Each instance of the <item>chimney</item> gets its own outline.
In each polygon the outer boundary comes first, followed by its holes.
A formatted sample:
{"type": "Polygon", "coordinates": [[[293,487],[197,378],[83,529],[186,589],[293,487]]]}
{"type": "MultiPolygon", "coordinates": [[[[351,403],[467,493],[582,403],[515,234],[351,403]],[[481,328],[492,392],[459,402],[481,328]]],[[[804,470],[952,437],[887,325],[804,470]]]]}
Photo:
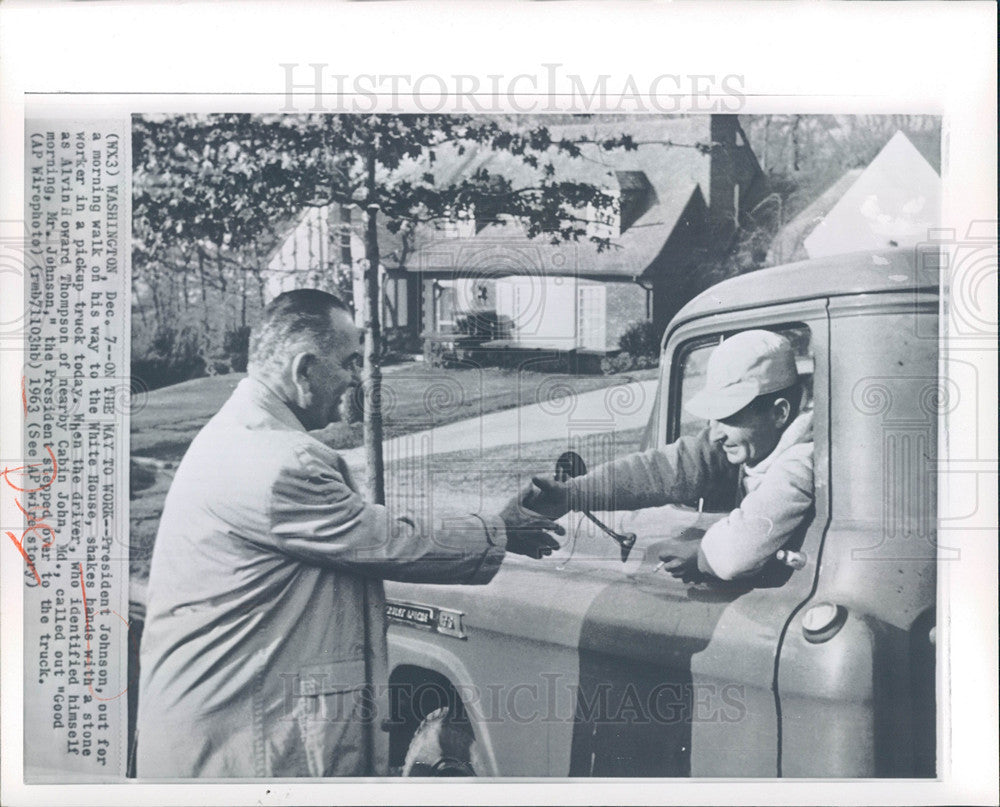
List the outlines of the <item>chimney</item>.
{"type": "Polygon", "coordinates": [[[739,162],[738,155],[742,143],[739,133],[739,123],[736,115],[712,115],[710,119],[710,135],[712,146],[710,157],[709,192],[709,222],[711,243],[721,248],[727,247],[735,229],[735,222],[740,214],[738,201],[740,192],[737,175],[739,162]]]}

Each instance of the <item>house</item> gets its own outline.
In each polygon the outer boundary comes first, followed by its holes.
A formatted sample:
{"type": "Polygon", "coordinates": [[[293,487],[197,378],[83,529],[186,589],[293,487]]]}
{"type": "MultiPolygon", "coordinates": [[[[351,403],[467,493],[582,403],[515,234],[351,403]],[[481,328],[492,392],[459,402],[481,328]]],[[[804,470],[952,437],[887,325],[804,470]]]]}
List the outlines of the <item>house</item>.
{"type": "MultiPolygon", "coordinates": [[[[363,323],[363,307],[360,303],[365,293],[363,272],[364,244],[359,234],[364,226],[357,207],[343,208],[338,204],[305,208],[288,227],[287,234],[269,255],[265,275],[268,300],[287,290],[305,287],[319,288],[335,293],[342,291],[349,273],[352,298],[356,303],[355,320],[359,328],[363,323]]],[[[416,317],[411,318],[410,311],[419,309],[419,289],[409,277],[395,269],[399,262],[397,251],[399,238],[381,225],[379,229],[379,242],[384,260],[380,261],[381,321],[386,328],[407,328],[420,320],[416,317]]]]}
{"type": "MultiPolygon", "coordinates": [[[[421,289],[421,327],[424,332],[448,331],[463,313],[493,312],[514,322],[510,342],[525,347],[608,352],[617,349],[619,337],[633,322],[650,320],[660,333],[681,306],[701,290],[698,264],[729,245],[742,211],[763,195],[763,177],[736,116],[669,117],[668,116],[612,116],[550,127],[554,138],[602,140],[629,133],[639,145],[635,151],[603,150],[595,143],[585,146],[579,159],[552,154],[557,178],[596,184],[618,200],[617,212],[589,211],[588,234],[610,237],[611,247],[601,253],[587,240],[553,243],[551,237],[528,238],[522,225],[512,220],[475,220],[474,216],[438,228],[420,227],[403,270],[420,280],[421,289]]],[[[516,157],[501,151],[464,157],[460,172],[484,169],[529,185],[532,174],[516,157]]]]}
{"type": "Polygon", "coordinates": [[[935,169],[903,132],[896,132],[866,168],[849,170],[843,176],[776,235],[768,255],[769,265],[836,254],[898,246],[914,246],[928,239],[930,230],[939,226],[942,190],[940,177],[935,169]]]}
{"type": "MultiPolygon", "coordinates": [[[[404,238],[380,228],[384,324],[406,330],[415,339],[424,334],[455,330],[462,316],[486,314],[508,318],[513,325],[505,338],[515,346],[564,350],[614,351],[624,330],[633,322],[649,320],[660,333],[674,313],[703,288],[698,264],[729,247],[742,213],[763,196],[763,176],[736,115],[693,116],[609,115],[558,118],[548,127],[554,139],[598,141],[627,134],[638,144],[636,150],[603,150],[595,141],[581,145],[582,155],[574,159],[550,149],[556,179],[596,185],[617,200],[616,209],[580,211],[588,219],[587,234],[610,239],[610,248],[600,252],[590,240],[554,243],[551,233],[529,238],[520,222],[484,211],[461,211],[450,221],[418,225],[404,238]]],[[[294,222],[268,262],[268,290],[272,293],[308,284],[329,287],[336,272],[346,273],[346,251],[340,246],[341,210],[335,206],[308,209],[294,222]]],[[[481,170],[508,178],[518,186],[530,185],[540,169],[529,168],[520,158],[503,150],[440,148],[433,166],[413,163],[400,173],[433,171],[436,184],[445,186],[481,170]]],[[[360,210],[345,216],[352,221],[350,248],[355,300],[363,293],[358,262],[362,254],[360,210]]]]}

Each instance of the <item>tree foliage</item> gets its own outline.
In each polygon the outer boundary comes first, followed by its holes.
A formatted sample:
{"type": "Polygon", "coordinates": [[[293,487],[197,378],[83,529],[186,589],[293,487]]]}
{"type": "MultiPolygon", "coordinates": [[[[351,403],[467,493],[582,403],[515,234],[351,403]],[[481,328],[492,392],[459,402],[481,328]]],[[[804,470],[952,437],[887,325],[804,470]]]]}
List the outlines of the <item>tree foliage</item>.
{"type": "MultiPolygon", "coordinates": [[[[578,212],[587,206],[608,207],[615,201],[599,187],[558,178],[551,159],[555,153],[579,156],[583,140],[554,139],[544,125],[513,132],[494,120],[452,115],[388,115],[258,116],[228,115],[138,118],[133,128],[135,259],[140,266],[172,249],[238,252],[275,238],[276,228],[306,207],[338,204],[376,205],[395,230],[408,221],[429,221],[478,204],[523,219],[533,236],[546,231],[577,240],[587,234],[578,212]],[[484,169],[446,181],[434,171],[439,150],[451,148],[461,155],[473,147],[507,151],[537,170],[537,181],[526,187],[484,169]],[[377,167],[374,186],[367,171],[371,161],[377,167]]],[[[602,148],[636,148],[628,136],[600,142],[602,148]]],[[[596,238],[598,248],[608,243],[596,238]]]]}
{"type": "MultiPolygon", "coordinates": [[[[151,297],[156,333],[175,318],[177,306],[187,311],[194,296],[208,342],[219,328],[210,295],[240,300],[239,330],[247,326],[248,301],[254,288],[262,305],[267,258],[285,226],[308,208],[355,204],[366,212],[365,236],[369,302],[366,309],[366,393],[370,401],[379,399],[380,324],[378,320],[378,217],[392,233],[411,231],[416,225],[475,211],[519,220],[530,237],[546,234],[554,241],[589,239],[599,251],[608,247],[611,238],[588,234],[585,211],[613,208],[616,197],[598,186],[563,179],[554,167],[557,156],[578,157],[589,140],[557,138],[544,125],[511,126],[509,121],[458,115],[268,115],[227,114],[138,117],[133,125],[133,241],[134,295],[141,318],[146,316],[144,302],[151,297]],[[480,167],[457,172],[451,159],[438,171],[439,156],[472,157],[480,151],[502,151],[518,159],[521,169],[515,178],[480,167]]],[[[365,407],[366,441],[370,447],[381,442],[378,405],[365,407]]],[[[636,149],[629,135],[596,142],[601,149],[636,149]]],[[[380,479],[381,454],[369,458],[372,475],[380,479]]]]}
{"type": "MultiPolygon", "coordinates": [[[[556,155],[579,156],[586,141],[555,138],[544,125],[512,126],[511,121],[451,115],[222,115],[136,116],[133,127],[133,261],[139,317],[148,315],[160,322],[174,320],[191,306],[201,313],[203,330],[225,330],[214,321],[223,309],[234,320],[233,327],[246,326],[247,310],[263,303],[266,261],[289,224],[306,209],[336,203],[377,209],[389,232],[406,234],[415,224],[444,219],[472,209],[518,218],[532,237],[547,234],[554,240],[591,240],[598,250],[608,247],[608,239],[588,234],[581,210],[607,208],[617,203],[604,189],[558,177],[552,161],[556,155]],[[439,157],[447,150],[460,157],[474,149],[507,151],[532,172],[532,182],[522,183],[483,168],[464,175],[438,170],[439,157]],[[240,300],[238,315],[231,311],[233,300],[240,300]],[[213,297],[226,300],[226,305],[213,304],[213,297]]],[[[637,147],[627,135],[595,144],[604,149],[637,147]]]]}

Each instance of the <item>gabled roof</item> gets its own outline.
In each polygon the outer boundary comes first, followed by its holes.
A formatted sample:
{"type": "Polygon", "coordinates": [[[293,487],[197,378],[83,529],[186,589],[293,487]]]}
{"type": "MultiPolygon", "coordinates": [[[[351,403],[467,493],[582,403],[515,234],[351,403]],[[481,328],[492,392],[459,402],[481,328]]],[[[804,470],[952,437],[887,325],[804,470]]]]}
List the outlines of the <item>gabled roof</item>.
{"type": "Polygon", "coordinates": [[[819,197],[810,204],[798,215],[784,226],[775,237],[767,256],[767,265],[775,265],[807,259],[809,256],[803,244],[804,240],[829,213],[863,172],[862,168],[856,168],[847,171],[819,197]]]}
{"type": "MultiPolygon", "coordinates": [[[[640,277],[662,250],[697,189],[708,199],[710,158],[693,146],[709,143],[709,116],[600,116],[583,122],[550,126],[554,138],[601,140],[628,134],[640,144],[635,151],[605,150],[596,145],[584,144],[582,157],[574,158],[550,150],[550,158],[556,170],[556,178],[593,184],[614,191],[634,184],[642,173],[652,188],[651,203],[602,254],[590,241],[551,244],[552,237],[544,235],[528,240],[520,223],[489,224],[470,238],[445,237],[432,227],[421,227],[415,238],[415,250],[405,265],[409,272],[465,272],[472,266],[485,271],[507,272],[507,267],[521,267],[520,271],[627,279],[640,277]]],[[[530,185],[541,173],[505,150],[471,149],[460,155],[453,149],[439,150],[434,166],[412,166],[413,172],[430,170],[438,182],[450,183],[481,168],[513,180],[516,186],[530,185]]]]}
{"type": "Polygon", "coordinates": [[[897,132],[823,219],[802,242],[809,257],[898,246],[913,246],[929,238],[929,230],[939,226],[941,197],[941,178],[902,132],[897,132]]]}

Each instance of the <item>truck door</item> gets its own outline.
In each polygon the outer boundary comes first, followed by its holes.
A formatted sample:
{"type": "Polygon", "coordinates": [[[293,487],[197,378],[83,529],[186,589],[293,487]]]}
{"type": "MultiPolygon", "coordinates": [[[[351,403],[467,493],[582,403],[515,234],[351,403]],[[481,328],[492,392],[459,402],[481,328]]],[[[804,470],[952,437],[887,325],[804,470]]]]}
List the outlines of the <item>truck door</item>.
{"type": "Polygon", "coordinates": [[[781,775],[788,777],[930,777],[935,775],[935,640],[936,560],[957,558],[956,551],[936,543],[937,416],[958,405],[958,387],[938,376],[938,294],[932,289],[830,298],[831,370],[831,464],[832,508],[813,597],[792,619],[782,644],[777,681],[782,710],[781,775]]]}
{"type": "MultiPolygon", "coordinates": [[[[804,395],[802,407],[814,417],[815,514],[794,540],[798,570],[776,561],[752,579],[686,584],[657,569],[655,556],[646,557],[628,573],[628,585],[609,585],[591,601],[583,622],[579,646],[580,683],[569,773],[573,776],[774,776],[779,774],[780,707],[775,688],[777,656],[786,626],[798,607],[809,598],[816,575],[816,559],[827,521],[828,461],[828,323],[825,299],[704,318],[683,325],[669,337],[661,364],[660,400],[648,431],[655,447],[705,427],[685,412],[682,403],[701,388],[707,356],[720,339],[749,328],[765,328],[785,334],[795,346],[804,395]]],[[[624,514],[606,514],[622,529],[638,533],[637,551],[695,524],[703,529],[733,508],[734,501],[712,500],[687,503],[688,507],[664,507],[624,514]]]]}

